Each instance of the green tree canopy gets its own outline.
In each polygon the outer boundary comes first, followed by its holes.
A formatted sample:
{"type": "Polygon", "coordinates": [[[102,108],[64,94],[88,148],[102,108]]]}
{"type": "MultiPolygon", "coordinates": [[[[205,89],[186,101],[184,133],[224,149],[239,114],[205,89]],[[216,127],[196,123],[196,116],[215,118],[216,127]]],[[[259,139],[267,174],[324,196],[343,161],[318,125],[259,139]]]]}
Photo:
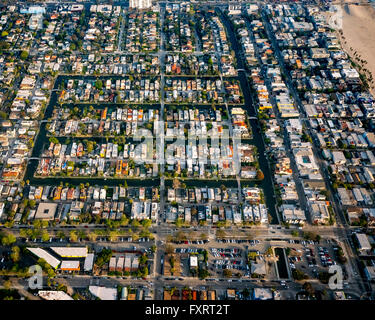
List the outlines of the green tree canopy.
{"type": "Polygon", "coordinates": [[[26,60],[27,59],[29,55],[28,51],[22,51],[20,55],[20,57],[22,60],[26,60]]]}

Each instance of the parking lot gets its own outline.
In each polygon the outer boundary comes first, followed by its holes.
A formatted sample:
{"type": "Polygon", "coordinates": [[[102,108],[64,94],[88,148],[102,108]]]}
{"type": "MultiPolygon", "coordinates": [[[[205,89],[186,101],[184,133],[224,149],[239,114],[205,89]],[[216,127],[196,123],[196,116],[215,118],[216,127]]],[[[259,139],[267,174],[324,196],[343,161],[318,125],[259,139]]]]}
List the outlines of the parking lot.
{"type": "Polygon", "coordinates": [[[237,248],[211,248],[210,251],[211,255],[215,258],[211,260],[212,270],[218,272],[218,274],[221,270],[230,269],[240,271],[245,271],[249,269],[246,263],[246,255],[244,254],[244,250],[237,248]]]}
{"type": "MultiPolygon", "coordinates": [[[[337,253],[336,255],[337,248],[336,244],[335,244],[329,240],[319,243],[312,241],[302,241],[290,240],[289,242],[290,246],[289,247],[290,249],[288,259],[291,270],[297,269],[307,274],[310,279],[318,278],[319,272],[328,272],[330,266],[337,264],[337,253]]],[[[345,276],[345,269],[344,274],[345,276]]]]}
{"type": "MultiPolygon", "coordinates": [[[[208,253],[208,270],[211,275],[208,281],[211,277],[219,279],[224,278],[223,270],[227,269],[231,270],[233,278],[234,277],[239,274],[243,277],[251,277],[250,269],[247,262],[248,260],[247,256],[249,251],[254,251],[258,253],[257,255],[259,260],[265,260],[264,254],[270,245],[269,241],[242,239],[218,239],[214,241],[205,240],[191,241],[181,241],[176,245],[175,252],[188,254],[195,253],[201,253],[204,248],[208,253]],[[201,245],[199,249],[185,247],[190,244],[196,244],[201,245]]],[[[275,265],[269,266],[267,262],[267,274],[266,278],[274,279],[276,278],[275,265]]],[[[184,260],[182,258],[180,263],[184,264],[184,260]]],[[[238,279],[230,279],[233,281],[238,279]]],[[[257,279],[249,279],[255,281],[257,279]]]]}

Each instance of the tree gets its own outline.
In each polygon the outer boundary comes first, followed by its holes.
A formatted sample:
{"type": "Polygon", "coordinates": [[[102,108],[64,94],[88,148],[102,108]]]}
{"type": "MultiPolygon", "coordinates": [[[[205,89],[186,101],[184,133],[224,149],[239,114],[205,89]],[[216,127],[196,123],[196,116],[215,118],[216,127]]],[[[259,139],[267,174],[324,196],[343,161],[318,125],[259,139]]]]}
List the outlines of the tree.
{"type": "Polygon", "coordinates": [[[207,240],[208,239],[208,235],[205,233],[201,233],[200,235],[200,239],[203,240],[207,240]]]}
{"type": "Polygon", "coordinates": [[[92,153],[93,149],[94,151],[94,142],[92,141],[87,141],[86,146],[87,150],[87,154],[88,152],[89,154],[92,153]]]}
{"type": "Polygon", "coordinates": [[[78,238],[76,231],[70,231],[70,241],[75,242],[79,239],[78,238]]]}
{"type": "Polygon", "coordinates": [[[312,232],[305,232],[304,231],[303,236],[306,240],[311,240],[319,242],[321,238],[320,235],[317,234],[312,232]]]}
{"type": "Polygon", "coordinates": [[[305,273],[298,269],[293,269],[292,274],[293,278],[296,280],[301,280],[308,279],[308,277],[305,273]]]}
{"type": "Polygon", "coordinates": [[[142,267],[141,271],[141,275],[143,278],[147,277],[149,273],[148,270],[147,266],[143,266],[145,267],[142,267]]]}
{"type": "Polygon", "coordinates": [[[331,274],[327,272],[323,271],[321,272],[319,272],[318,277],[320,281],[324,284],[328,284],[329,280],[331,276],[331,274]]]}
{"type": "Polygon", "coordinates": [[[299,236],[299,232],[297,230],[293,230],[291,233],[292,236],[297,237],[299,236]]]}
{"type": "Polygon", "coordinates": [[[2,245],[7,246],[9,246],[16,242],[16,238],[13,234],[9,233],[9,234],[5,236],[1,239],[2,245]]]}
{"type": "Polygon", "coordinates": [[[103,86],[103,84],[102,80],[98,79],[99,80],[96,80],[95,84],[95,88],[99,90],[101,90],[103,86]]]}
{"type": "Polygon", "coordinates": [[[262,171],[259,169],[258,171],[257,169],[257,173],[256,176],[257,180],[263,180],[264,179],[264,175],[262,171]]]}
{"type": "Polygon", "coordinates": [[[98,254],[97,258],[96,263],[99,267],[101,267],[106,263],[108,263],[112,255],[112,250],[108,249],[102,249],[102,251],[98,254]]]}
{"type": "Polygon", "coordinates": [[[173,188],[176,189],[180,187],[180,181],[176,178],[174,179],[173,180],[173,188]]]}
{"type": "Polygon", "coordinates": [[[266,252],[266,255],[273,255],[273,250],[271,246],[266,250],[265,254],[266,252]]]}
{"type": "Polygon", "coordinates": [[[251,251],[249,252],[248,253],[248,259],[253,260],[255,260],[258,255],[256,251],[251,251]]]}
{"type": "Polygon", "coordinates": [[[0,118],[3,119],[7,119],[7,113],[3,111],[0,111],[0,118]]]}
{"type": "Polygon", "coordinates": [[[41,220],[38,219],[33,221],[33,225],[35,229],[40,229],[42,227],[41,220]]]}
{"type": "Polygon", "coordinates": [[[129,222],[129,219],[124,215],[122,215],[120,222],[121,226],[127,226],[129,222]]]}
{"type": "Polygon", "coordinates": [[[208,277],[210,275],[208,271],[206,269],[200,268],[198,271],[198,276],[200,279],[204,279],[208,277]]]}
{"type": "Polygon", "coordinates": [[[148,259],[146,255],[141,255],[139,259],[139,264],[141,265],[145,265],[147,263],[148,259]]]}
{"type": "Polygon", "coordinates": [[[311,283],[309,282],[305,282],[303,285],[303,290],[305,290],[307,294],[311,297],[315,295],[315,291],[311,283]]]}
{"type": "Polygon", "coordinates": [[[63,231],[59,231],[57,234],[57,237],[60,239],[64,239],[66,237],[64,232],[63,231]]]}
{"type": "Polygon", "coordinates": [[[59,140],[55,137],[50,137],[49,140],[49,142],[56,144],[60,143],[59,142],[59,140]]]}
{"type": "Polygon", "coordinates": [[[148,228],[151,227],[152,222],[151,221],[150,219],[143,219],[141,223],[144,228],[148,228]]]}
{"type": "Polygon", "coordinates": [[[22,51],[20,55],[21,60],[26,60],[28,57],[29,53],[26,51],[22,51]]]}
{"type": "Polygon", "coordinates": [[[48,268],[46,272],[47,272],[47,274],[48,278],[54,278],[56,275],[55,271],[51,268],[48,268]]]}
{"type": "Polygon", "coordinates": [[[89,233],[88,234],[88,238],[90,241],[95,242],[97,238],[98,237],[96,233],[92,232],[91,232],[89,233]]]}
{"type": "Polygon", "coordinates": [[[232,276],[232,271],[228,269],[225,269],[223,272],[224,277],[229,278],[233,277],[232,276]]]}
{"type": "Polygon", "coordinates": [[[135,232],[132,236],[132,240],[135,241],[137,241],[139,239],[139,235],[136,233],[135,232]]]}
{"type": "Polygon", "coordinates": [[[177,228],[178,228],[182,227],[183,223],[183,219],[182,218],[178,218],[175,222],[177,228]]]}
{"type": "Polygon", "coordinates": [[[25,229],[21,229],[19,233],[20,235],[20,237],[25,238],[29,237],[28,236],[27,230],[25,229]]]}
{"type": "Polygon", "coordinates": [[[117,239],[118,235],[119,234],[115,231],[110,231],[109,234],[109,239],[112,243],[113,242],[117,239]]]}
{"type": "Polygon", "coordinates": [[[20,248],[17,246],[13,246],[12,249],[11,258],[14,263],[18,262],[20,259],[20,248]]]}
{"type": "Polygon", "coordinates": [[[140,226],[140,222],[136,219],[133,219],[131,224],[132,226],[133,227],[138,228],[140,226]]]}
{"type": "Polygon", "coordinates": [[[216,232],[216,238],[223,238],[227,235],[226,234],[224,230],[218,229],[216,232]]]}
{"type": "Polygon", "coordinates": [[[9,290],[10,289],[12,284],[10,280],[6,280],[3,285],[5,286],[3,287],[7,290],[9,290]]]}
{"type": "Polygon", "coordinates": [[[46,242],[50,240],[50,236],[47,231],[44,231],[42,234],[42,241],[45,242],[46,242]]]}
{"type": "Polygon", "coordinates": [[[83,230],[79,230],[78,233],[78,237],[82,239],[82,240],[87,238],[86,232],[83,230]]]}

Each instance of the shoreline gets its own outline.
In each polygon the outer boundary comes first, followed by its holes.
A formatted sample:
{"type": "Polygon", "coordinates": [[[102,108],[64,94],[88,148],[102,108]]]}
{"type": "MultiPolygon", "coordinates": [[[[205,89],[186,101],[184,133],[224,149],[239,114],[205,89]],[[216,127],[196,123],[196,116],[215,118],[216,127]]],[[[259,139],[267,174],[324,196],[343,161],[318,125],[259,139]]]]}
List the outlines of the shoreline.
{"type": "MultiPolygon", "coordinates": [[[[374,3],[358,6],[347,2],[346,4],[341,6],[343,16],[342,33],[337,31],[342,48],[358,66],[362,65],[362,69],[357,68],[361,74],[366,74],[367,79],[369,79],[369,75],[375,76],[375,54],[374,56],[375,48],[375,12],[374,3]],[[369,72],[364,73],[363,69],[367,69],[369,72]],[[357,52],[358,59],[355,58],[357,52]]],[[[375,90],[374,83],[369,83],[369,91],[375,98],[375,90]]],[[[356,1],[350,1],[354,3],[356,1]]]]}

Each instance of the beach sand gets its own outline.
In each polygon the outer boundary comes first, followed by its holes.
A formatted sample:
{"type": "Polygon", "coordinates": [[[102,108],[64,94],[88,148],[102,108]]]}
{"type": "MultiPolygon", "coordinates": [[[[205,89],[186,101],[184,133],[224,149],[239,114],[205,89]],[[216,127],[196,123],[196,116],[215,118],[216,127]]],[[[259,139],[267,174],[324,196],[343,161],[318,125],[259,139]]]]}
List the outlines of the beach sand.
{"type": "MultiPolygon", "coordinates": [[[[373,77],[375,77],[375,10],[371,5],[363,6],[359,6],[351,4],[342,5],[343,11],[343,37],[340,36],[341,44],[344,50],[357,62],[353,57],[355,50],[361,57],[359,58],[367,61],[367,63],[363,66],[372,73],[373,77]]],[[[375,91],[373,87],[370,91],[375,97],[375,91]]],[[[369,83],[370,88],[374,85],[369,83]]]]}

